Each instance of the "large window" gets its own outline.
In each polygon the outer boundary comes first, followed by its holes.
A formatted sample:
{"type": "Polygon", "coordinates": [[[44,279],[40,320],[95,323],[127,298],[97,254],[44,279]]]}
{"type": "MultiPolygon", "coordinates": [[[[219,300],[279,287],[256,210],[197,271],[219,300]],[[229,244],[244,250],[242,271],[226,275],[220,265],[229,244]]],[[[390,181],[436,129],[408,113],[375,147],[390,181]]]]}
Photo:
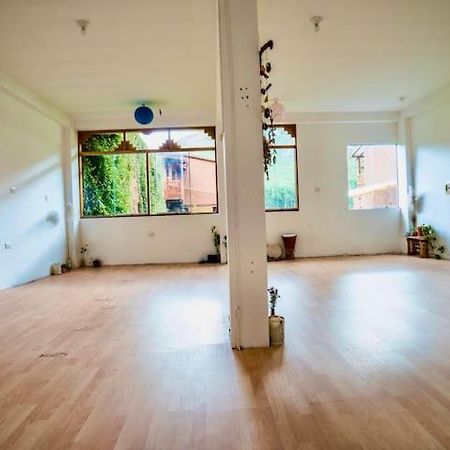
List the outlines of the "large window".
{"type": "Polygon", "coordinates": [[[394,143],[384,145],[347,145],[348,182],[348,208],[353,210],[398,207],[397,163],[397,147],[394,143]]]}
{"type": "Polygon", "coordinates": [[[80,162],[82,217],[97,217],[213,213],[217,212],[216,158],[214,127],[185,129],[149,129],[96,132],[98,131],[79,132],[79,158],[80,162]]]}
{"type": "Polygon", "coordinates": [[[275,162],[269,169],[269,178],[265,180],[265,205],[266,211],[275,211],[298,210],[298,189],[297,166],[297,153],[296,130],[295,125],[277,125],[274,129],[274,143],[270,145],[271,149],[275,152],[275,162]]]}

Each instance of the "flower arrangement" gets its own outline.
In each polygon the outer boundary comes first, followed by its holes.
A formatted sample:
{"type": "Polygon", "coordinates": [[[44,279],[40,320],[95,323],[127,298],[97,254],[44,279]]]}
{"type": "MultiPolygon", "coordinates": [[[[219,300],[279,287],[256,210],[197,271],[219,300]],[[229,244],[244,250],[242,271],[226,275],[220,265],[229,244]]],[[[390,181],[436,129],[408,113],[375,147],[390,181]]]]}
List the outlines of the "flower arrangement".
{"type": "Polygon", "coordinates": [[[274,287],[270,287],[268,290],[269,296],[269,302],[270,306],[271,316],[275,316],[275,310],[278,300],[280,297],[279,292],[278,294],[278,289],[274,287]]]}

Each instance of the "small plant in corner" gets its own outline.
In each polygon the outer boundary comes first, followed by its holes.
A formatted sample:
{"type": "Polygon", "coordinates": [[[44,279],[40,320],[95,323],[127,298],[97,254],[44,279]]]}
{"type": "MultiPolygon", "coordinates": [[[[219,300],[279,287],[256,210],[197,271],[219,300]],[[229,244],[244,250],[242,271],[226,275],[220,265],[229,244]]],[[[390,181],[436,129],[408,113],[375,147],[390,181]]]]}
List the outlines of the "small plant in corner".
{"type": "Polygon", "coordinates": [[[85,254],[87,253],[88,249],[88,244],[84,244],[81,248],[80,251],[81,257],[80,264],[82,267],[85,266],[85,254]]]}
{"type": "Polygon", "coordinates": [[[215,255],[208,255],[208,262],[219,263],[221,262],[220,253],[221,237],[218,231],[217,230],[216,226],[212,226],[211,231],[212,235],[212,239],[215,250],[215,255]]]}
{"type": "Polygon", "coordinates": [[[278,300],[280,297],[279,292],[278,294],[278,289],[274,287],[270,287],[268,290],[269,295],[270,313],[271,316],[275,316],[275,310],[278,300]]]}
{"type": "Polygon", "coordinates": [[[217,230],[216,226],[213,226],[211,229],[212,236],[213,242],[216,252],[217,255],[220,255],[220,247],[221,239],[220,235],[217,230]]]}
{"type": "Polygon", "coordinates": [[[424,224],[417,228],[420,236],[424,237],[428,243],[429,247],[433,254],[436,259],[440,259],[445,251],[445,246],[437,244],[437,235],[435,229],[430,225],[426,225],[424,224]]]}

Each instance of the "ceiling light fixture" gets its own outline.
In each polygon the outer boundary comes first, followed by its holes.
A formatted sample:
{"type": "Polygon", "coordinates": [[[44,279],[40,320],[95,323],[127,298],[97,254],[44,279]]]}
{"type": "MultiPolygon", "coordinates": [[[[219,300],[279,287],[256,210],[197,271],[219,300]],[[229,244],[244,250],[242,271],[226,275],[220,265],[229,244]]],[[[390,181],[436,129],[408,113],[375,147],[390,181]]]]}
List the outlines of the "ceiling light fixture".
{"type": "Polygon", "coordinates": [[[322,16],[313,16],[311,19],[311,21],[314,25],[314,29],[316,33],[320,31],[320,23],[321,23],[323,19],[322,16]]]}
{"type": "Polygon", "coordinates": [[[143,104],[135,109],[134,113],[134,117],[137,122],[142,125],[147,125],[149,124],[153,121],[154,115],[153,111],[147,106],[146,106],[144,102],[143,104]]]}
{"type": "Polygon", "coordinates": [[[78,19],[76,22],[80,29],[82,35],[86,35],[86,31],[89,24],[89,21],[85,19],[78,19]]]}

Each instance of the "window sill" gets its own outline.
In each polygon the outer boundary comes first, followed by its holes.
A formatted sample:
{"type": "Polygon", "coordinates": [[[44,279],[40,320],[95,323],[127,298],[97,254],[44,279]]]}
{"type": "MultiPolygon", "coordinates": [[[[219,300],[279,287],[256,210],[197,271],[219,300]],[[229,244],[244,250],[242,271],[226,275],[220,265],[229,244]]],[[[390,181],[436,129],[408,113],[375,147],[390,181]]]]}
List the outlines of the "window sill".
{"type": "Polygon", "coordinates": [[[387,207],[383,207],[365,208],[359,208],[351,209],[353,208],[348,208],[348,211],[354,212],[363,211],[373,211],[392,210],[398,210],[402,209],[398,206],[389,206],[387,207]]]}
{"type": "Polygon", "coordinates": [[[189,216],[210,215],[214,215],[219,214],[218,210],[217,212],[213,212],[191,213],[175,213],[153,214],[146,214],[126,215],[104,216],[80,216],[80,220],[89,219],[104,219],[127,218],[151,218],[156,217],[179,216],[189,216]]]}
{"type": "Polygon", "coordinates": [[[266,213],[279,212],[298,212],[299,210],[298,206],[297,208],[287,209],[266,209],[265,211],[266,213]]]}

